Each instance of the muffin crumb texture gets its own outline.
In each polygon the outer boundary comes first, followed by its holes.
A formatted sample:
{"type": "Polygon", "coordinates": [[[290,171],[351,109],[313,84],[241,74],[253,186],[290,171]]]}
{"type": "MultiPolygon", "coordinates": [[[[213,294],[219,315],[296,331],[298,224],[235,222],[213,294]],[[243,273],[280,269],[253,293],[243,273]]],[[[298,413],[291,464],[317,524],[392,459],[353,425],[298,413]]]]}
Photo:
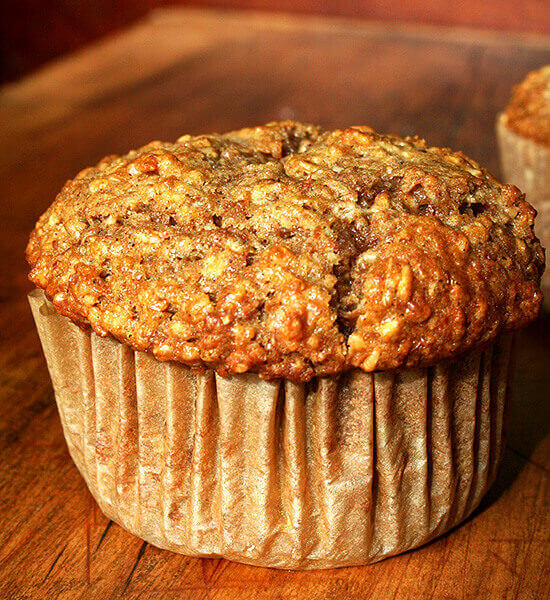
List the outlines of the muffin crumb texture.
{"type": "Polygon", "coordinates": [[[504,113],[505,122],[510,129],[523,136],[541,144],[550,146],[550,64],[537,70],[530,72],[524,80],[514,88],[511,100],[504,113]]]}
{"type": "Polygon", "coordinates": [[[216,135],[184,136],[175,143],[153,142],[122,157],[109,156],[69,181],[34,228],[27,250],[32,282],[44,290],[60,313],[104,336],[109,334],[136,349],[152,352],[159,360],[174,360],[199,369],[210,367],[223,375],[253,371],[268,379],[280,377],[303,381],[357,367],[367,371],[432,364],[493,339],[499,332],[524,326],[538,315],[541,299],[539,284],[544,254],[533,232],[534,211],[516,187],[501,184],[465,155],[427,146],[421,139],[379,135],[366,126],[326,132],[313,125],[287,121],[216,135]]]}

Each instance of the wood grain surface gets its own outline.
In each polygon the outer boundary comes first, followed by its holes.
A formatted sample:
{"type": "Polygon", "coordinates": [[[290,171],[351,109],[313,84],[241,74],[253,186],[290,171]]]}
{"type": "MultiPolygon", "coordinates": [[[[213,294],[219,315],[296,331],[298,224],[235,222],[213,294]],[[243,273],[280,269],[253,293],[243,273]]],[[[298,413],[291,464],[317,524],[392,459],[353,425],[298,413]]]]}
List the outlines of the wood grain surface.
{"type": "Polygon", "coordinates": [[[293,116],[330,127],[365,123],[385,132],[423,135],[430,142],[463,150],[493,170],[498,171],[493,125],[496,112],[505,105],[510,87],[531,69],[550,61],[550,38],[356,23],[351,21],[234,13],[202,12],[180,9],[158,13],[126,31],[3,89],[0,98],[0,196],[2,215],[0,257],[0,597],[12,599],[138,599],[236,598],[337,599],[542,599],[550,597],[549,515],[548,506],[550,355],[550,318],[546,315],[519,336],[514,405],[506,454],[495,486],[473,516],[458,529],[423,548],[372,566],[302,573],[260,569],[214,559],[194,559],[159,550],[125,532],[100,514],[67,453],[47,371],[25,297],[29,290],[23,253],[29,231],[67,178],[108,153],[121,152],[155,138],[173,140],[183,133],[208,132],[293,116]]]}
{"type": "Polygon", "coordinates": [[[523,0],[519,1],[501,0],[449,0],[423,0],[419,1],[403,0],[265,0],[50,0],[9,0],[3,3],[0,13],[0,82],[11,81],[56,57],[75,50],[97,39],[132,23],[154,9],[169,5],[187,5],[279,11],[328,15],[380,20],[390,22],[409,22],[538,33],[550,34],[550,13],[547,0],[523,0]]]}

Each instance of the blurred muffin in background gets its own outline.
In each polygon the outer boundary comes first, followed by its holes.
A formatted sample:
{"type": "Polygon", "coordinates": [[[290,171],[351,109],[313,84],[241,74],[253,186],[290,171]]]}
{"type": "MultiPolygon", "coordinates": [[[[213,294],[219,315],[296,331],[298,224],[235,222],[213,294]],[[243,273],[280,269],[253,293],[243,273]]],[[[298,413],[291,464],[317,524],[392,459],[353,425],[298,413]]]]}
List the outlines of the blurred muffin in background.
{"type": "MultiPolygon", "coordinates": [[[[506,109],[497,117],[497,135],[504,178],[509,182],[518,186],[526,195],[527,199],[537,210],[539,214],[536,231],[544,247],[550,246],[550,64],[528,74],[526,78],[514,88],[511,99],[506,109]]],[[[543,277],[542,287],[545,299],[544,303],[546,310],[550,310],[550,270],[547,269],[543,277]]]]}

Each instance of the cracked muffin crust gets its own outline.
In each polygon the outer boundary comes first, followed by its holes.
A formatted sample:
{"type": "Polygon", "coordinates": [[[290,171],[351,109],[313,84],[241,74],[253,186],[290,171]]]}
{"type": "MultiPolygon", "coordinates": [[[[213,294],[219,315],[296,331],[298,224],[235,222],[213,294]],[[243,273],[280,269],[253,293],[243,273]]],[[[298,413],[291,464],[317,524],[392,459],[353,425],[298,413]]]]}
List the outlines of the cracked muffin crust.
{"type": "Polygon", "coordinates": [[[34,228],[27,250],[31,280],[45,291],[60,313],[102,335],[111,335],[138,350],[150,351],[160,360],[176,360],[195,368],[212,367],[223,375],[253,371],[267,378],[283,377],[303,381],[357,367],[367,371],[431,364],[493,339],[499,332],[524,326],[538,315],[541,299],[539,280],[545,258],[533,231],[534,211],[516,187],[500,184],[473,161],[459,153],[428,147],[423,140],[380,135],[366,126],[326,132],[316,126],[287,121],[216,135],[184,136],[175,143],[154,142],[122,157],[108,157],[70,180],[34,228]]]}
{"type": "Polygon", "coordinates": [[[504,122],[513,131],[522,136],[550,147],[550,64],[535,71],[530,72],[524,80],[514,88],[511,99],[503,115],[504,122]]]}

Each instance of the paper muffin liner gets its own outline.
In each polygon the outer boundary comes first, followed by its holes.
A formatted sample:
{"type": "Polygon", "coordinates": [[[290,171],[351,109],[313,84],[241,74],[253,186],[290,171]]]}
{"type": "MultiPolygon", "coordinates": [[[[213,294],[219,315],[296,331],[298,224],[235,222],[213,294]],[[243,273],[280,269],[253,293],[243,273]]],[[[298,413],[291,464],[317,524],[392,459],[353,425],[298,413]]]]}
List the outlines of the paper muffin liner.
{"type": "Polygon", "coordinates": [[[477,506],[493,480],[503,449],[503,429],[507,405],[511,336],[502,337],[490,347],[434,367],[397,372],[367,373],[359,370],[302,384],[283,380],[267,382],[252,373],[223,378],[210,371],[198,375],[182,364],[158,361],[115,340],[81,330],[68,319],[57,314],[40,290],[28,296],[47,361],[69,452],[104,514],[157,547],[195,556],[218,556],[255,565],[294,569],[325,568],[369,563],[422,545],[458,524],[477,506]]]}
{"type": "MultiPolygon", "coordinates": [[[[500,114],[497,119],[496,131],[500,155],[501,167],[506,181],[515,185],[525,194],[528,202],[534,206],[538,213],[535,226],[535,231],[542,244],[546,249],[550,249],[550,148],[518,134],[511,130],[506,123],[506,118],[505,114],[500,114]]],[[[550,311],[550,269],[546,268],[542,280],[545,310],[550,311]]]]}

